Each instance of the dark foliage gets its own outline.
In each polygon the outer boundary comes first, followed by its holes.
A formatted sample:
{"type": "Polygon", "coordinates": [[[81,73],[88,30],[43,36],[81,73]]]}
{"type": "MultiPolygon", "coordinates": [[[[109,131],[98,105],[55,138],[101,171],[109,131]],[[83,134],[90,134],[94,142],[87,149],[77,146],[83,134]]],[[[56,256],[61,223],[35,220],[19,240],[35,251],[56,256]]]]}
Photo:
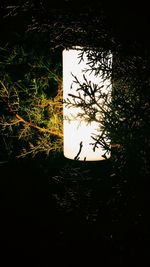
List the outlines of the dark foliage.
{"type": "MultiPolygon", "coordinates": [[[[60,58],[62,49],[70,47],[75,44],[84,47],[83,53],[87,53],[89,58],[89,68],[97,74],[101,71],[109,77],[111,71],[108,67],[108,61],[102,62],[110,50],[113,54],[113,69],[111,73],[113,80],[113,100],[110,108],[112,111],[111,115],[105,112],[105,126],[115,143],[120,145],[119,154],[120,156],[120,149],[124,155],[123,158],[127,158],[131,160],[131,165],[138,158],[137,162],[135,166],[143,165],[148,167],[149,149],[149,102],[150,94],[149,87],[150,83],[149,76],[149,58],[148,39],[146,34],[148,17],[146,10],[146,6],[130,6],[126,3],[116,9],[116,4],[107,4],[103,1],[90,3],[87,1],[81,1],[80,5],[72,1],[63,1],[58,7],[57,3],[50,3],[44,0],[39,3],[36,1],[15,1],[11,2],[7,1],[1,2],[1,18],[4,29],[3,33],[2,44],[8,43],[7,45],[9,49],[15,44],[22,45],[28,51],[33,51],[38,55],[50,53],[52,61],[55,57],[55,62],[60,58]],[[96,69],[92,69],[95,63],[100,63],[96,69]],[[95,48],[91,54],[92,48],[95,48]],[[130,151],[134,151],[133,155],[130,151]]],[[[25,71],[29,71],[29,65],[26,59],[26,63],[22,62],[18,64],[7,64],[4,71],[11,73],[12,79],[16,79],[16,72],[22,80],[25,71]]],[[[89,110],[89,117],[93,118],[93,110],[89,110]]],[[[37,69],[35,75],[39,75],[37,69]]],[[[31,56],[30,52],[26,54],[31,56]]]]}
{"type": "MultiPolygon", "coordinates": [[[[1,14],[0,21],[1,39],[0,43],[3,48],[0,52],[0,66],[1,78],[5,76],[11,77],[11,85],[19,80],[24,81],[27,73],[33,78],[40,78],[48,74],[46,69],[33,67],[34,60],[40,56],[47,58],[48,53],[53,66],[60,62],[62,49],[77,44],[85,47],[84,52],[92,51],[88,48],[98,47],[93,54],[89,53],[90,67],[96,62],[101,62],[103,53],[113,51],[113,88],[112,97],[113,101],[109,104],[110,112],[104,112],[103,117],[104,127],[116,146],[112,147],[112,160],[103,162],[93,163],[66,160],[61,154],[56,157],[45,159],[42,154],[34,158],[17,159],[11,158],[10,162],[0,163],[1,229],[0,239],[1,243],[1,261],[3,256],[6,264],[10,259],[9,266],[13,263],[23,266],[60,266],[63,262],[66,267],[84,265],[97,266],[97,264],[107,266],[124,266],[149,264],[150,235],[149,224],[149,159],[150,143],[149,124],[150,104],[149,51],[148,30],[149,24],[146,10],[140,2],[133,7],[126,2],[115,5],[114,0],[109,6],[106,0],[97,5],[95,1],[81,1],[77,6],[77,1],[65,0],[60,4],[42,0],[39,5],[38,1],[1,0],[1,14]],[[10,64],[6,64],[6,60],[13,50],[16,44],[24,49],[28,56],[18,57],[10,64]]],[[[84,89],[91,97],[95,87],[88,85],[84,86],[79,84],[79,88],[84,89]]],[[[7,158],[7,152],[11,152],[9,146],[7,151],[1,145],[0,150],[2,159],[7,158]]],[[[93,110],[86,106],[84,111],[89,112],[89,118],[94,118],[93,110]]],[[[3,106],[0,112],[0,117],[7,113],[3,106]]],[[[104,65],[103,70],[110,74],[109,69],[104,65]]],[[[7,142],[9,139],[9,132],[7,132],[7,142]]],[[[31,93],[29,89],[26,96],[31,93]]],[[[95,70],[99,73],[100,69],[95,70]]],[[[55,94],[55,88],[52,94],[55,94]]]]}

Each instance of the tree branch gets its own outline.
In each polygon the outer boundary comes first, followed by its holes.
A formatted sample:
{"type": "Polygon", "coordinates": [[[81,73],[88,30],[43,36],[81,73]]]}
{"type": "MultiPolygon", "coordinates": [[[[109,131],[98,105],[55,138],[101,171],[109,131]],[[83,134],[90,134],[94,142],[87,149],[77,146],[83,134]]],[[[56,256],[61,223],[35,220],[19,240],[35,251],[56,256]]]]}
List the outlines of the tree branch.
{"type": "Polygon", "coordinates": [[[54,130],[51,130],[40,127],[36,125],[31,122],[29,122],[23,119],[20,115],[16,114],[16,118],[17,118],[19,123],[23,123],[31,127],[32,128],[39,130],[41,132],[46,132],[51,134],[49,135],[51,135],[61,138],[63,137],[63,134],[59,133],[54,130]]]}

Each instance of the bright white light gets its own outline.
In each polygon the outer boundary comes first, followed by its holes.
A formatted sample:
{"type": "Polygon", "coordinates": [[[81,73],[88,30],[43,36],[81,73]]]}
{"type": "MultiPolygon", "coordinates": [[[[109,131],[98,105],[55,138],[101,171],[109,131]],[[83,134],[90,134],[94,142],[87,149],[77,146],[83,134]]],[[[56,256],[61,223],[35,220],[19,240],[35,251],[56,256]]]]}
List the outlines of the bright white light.
{"type": "MultiPolygon", "coordinates": [[[[94,142],[91,136],[94,134],[101,134],[100,126],[100,122],[94,122],[87,123],[86,118],[84,117],[79,117],[78,114],[83,112],[82,108],[69,107],[64,103],[63,113],[64,121],[63,119],[64,135],[64,156],[70,159],[74,159],[90,161],[104,160],[105,159],[102,155],[105,153],[104,149],[100,146],[93,152],[93,145],[90,143],[94,143],[94,142]]],[[[73,99],[69,94],[79,96],[79,91],[76,90],[80,87],[75,81],[75,76],[81,84],[85,83],[83,75],[85,75],[86,79],[92,83],[100,85],[103,85],[103,92],[108,92],[110,95],[111,89],[110,83],[111,85],[110,79],[106,79],[105,81],[99,76],[95,76],[94,73],[86,72],[85,71],[88,67],[88,60],[86,55],[84,52],[84,58],[80,63],[79,53],[81,52],[81,47],[76,48],[67,50],[63,50],[63,99],[72,101],[73,99]]],[[[98,94],[97,99],[101,105],[103,105],[102,100],[98,100],[98,94]]],[[[99,117],[101,116],[100,112],[96,115],[99,117]]],[[[110,153],[105,156],[110,157],[110,153]]],[[[83,95],[83,92],[80,92],[83,95]]]]}

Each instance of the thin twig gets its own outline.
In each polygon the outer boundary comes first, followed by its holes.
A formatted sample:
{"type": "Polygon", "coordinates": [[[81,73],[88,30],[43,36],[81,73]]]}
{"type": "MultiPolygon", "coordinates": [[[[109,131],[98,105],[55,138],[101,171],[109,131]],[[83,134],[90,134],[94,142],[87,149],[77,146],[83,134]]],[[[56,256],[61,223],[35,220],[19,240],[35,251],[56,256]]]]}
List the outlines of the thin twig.
{"type": "Polygon", "coordinates": [[[64,137],[62,136],[64,135],[55,131],[43,128],[40,127],[36,125],[31,122],[29,122],[23,119],[20,115],[16,114],[16,118],[18,119],[18,122],[23,123],[29,126],[42,132],[47,132],[54,136],[56,136],[60,138],[64,137]]]}

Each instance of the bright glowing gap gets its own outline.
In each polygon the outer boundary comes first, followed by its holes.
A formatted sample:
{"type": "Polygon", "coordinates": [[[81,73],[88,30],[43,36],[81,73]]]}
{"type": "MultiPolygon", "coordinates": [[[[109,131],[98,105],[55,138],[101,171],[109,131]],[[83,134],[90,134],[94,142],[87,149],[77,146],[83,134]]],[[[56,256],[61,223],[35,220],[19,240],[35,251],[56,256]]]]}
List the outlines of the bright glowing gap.
{"type": "MultiPolygon", "coordinates": [[[[102,160],[106,159],[103,156],[105,152],[103,148],[99,145],[94,152],[92,143],[94,142],[92,138],[93,134],[100,135],[102,132],[99,122],[95,121],[88,122],[87,120],[89,117],[87,113],[87,119],[81,107],[75,107],[66,103],[73,102],[73,98],[78,102],[78,96],[84,97],[84,93],[82,90],[78,90],[80,86],[79,87],[78,81],[81,85],[86,82],[93,84],[98,85],[102,92],[111,95],[111,83],[110,79],[102,79],[101,75],[95,76],[94,72],[84,72],[88,67],[88,59],[85,53],[82,62],[79,58],[79,54],[82,48],[78,47],[77,49],[75,48],[67,50],[63,50],[63,96],[64,102],[63,107],[63,111],[64,145],[64,156],[70,159],[93,161],[102,160]],[[73,94],[76,97],[72,97],[73,94]]],[[[99,92],[94,93],[101,108],[96,114],[96,118],[100,120],[102,109],[105,108],[102,100],[99,96],[99,92]]],[[[91,97],[86,96],[86,102],[91,101],[91,97]]],[[[105,156],[110,157],[109,152],[105,156]]],[[[110,144],[110,139],[106,141],[110,144]]]]}

